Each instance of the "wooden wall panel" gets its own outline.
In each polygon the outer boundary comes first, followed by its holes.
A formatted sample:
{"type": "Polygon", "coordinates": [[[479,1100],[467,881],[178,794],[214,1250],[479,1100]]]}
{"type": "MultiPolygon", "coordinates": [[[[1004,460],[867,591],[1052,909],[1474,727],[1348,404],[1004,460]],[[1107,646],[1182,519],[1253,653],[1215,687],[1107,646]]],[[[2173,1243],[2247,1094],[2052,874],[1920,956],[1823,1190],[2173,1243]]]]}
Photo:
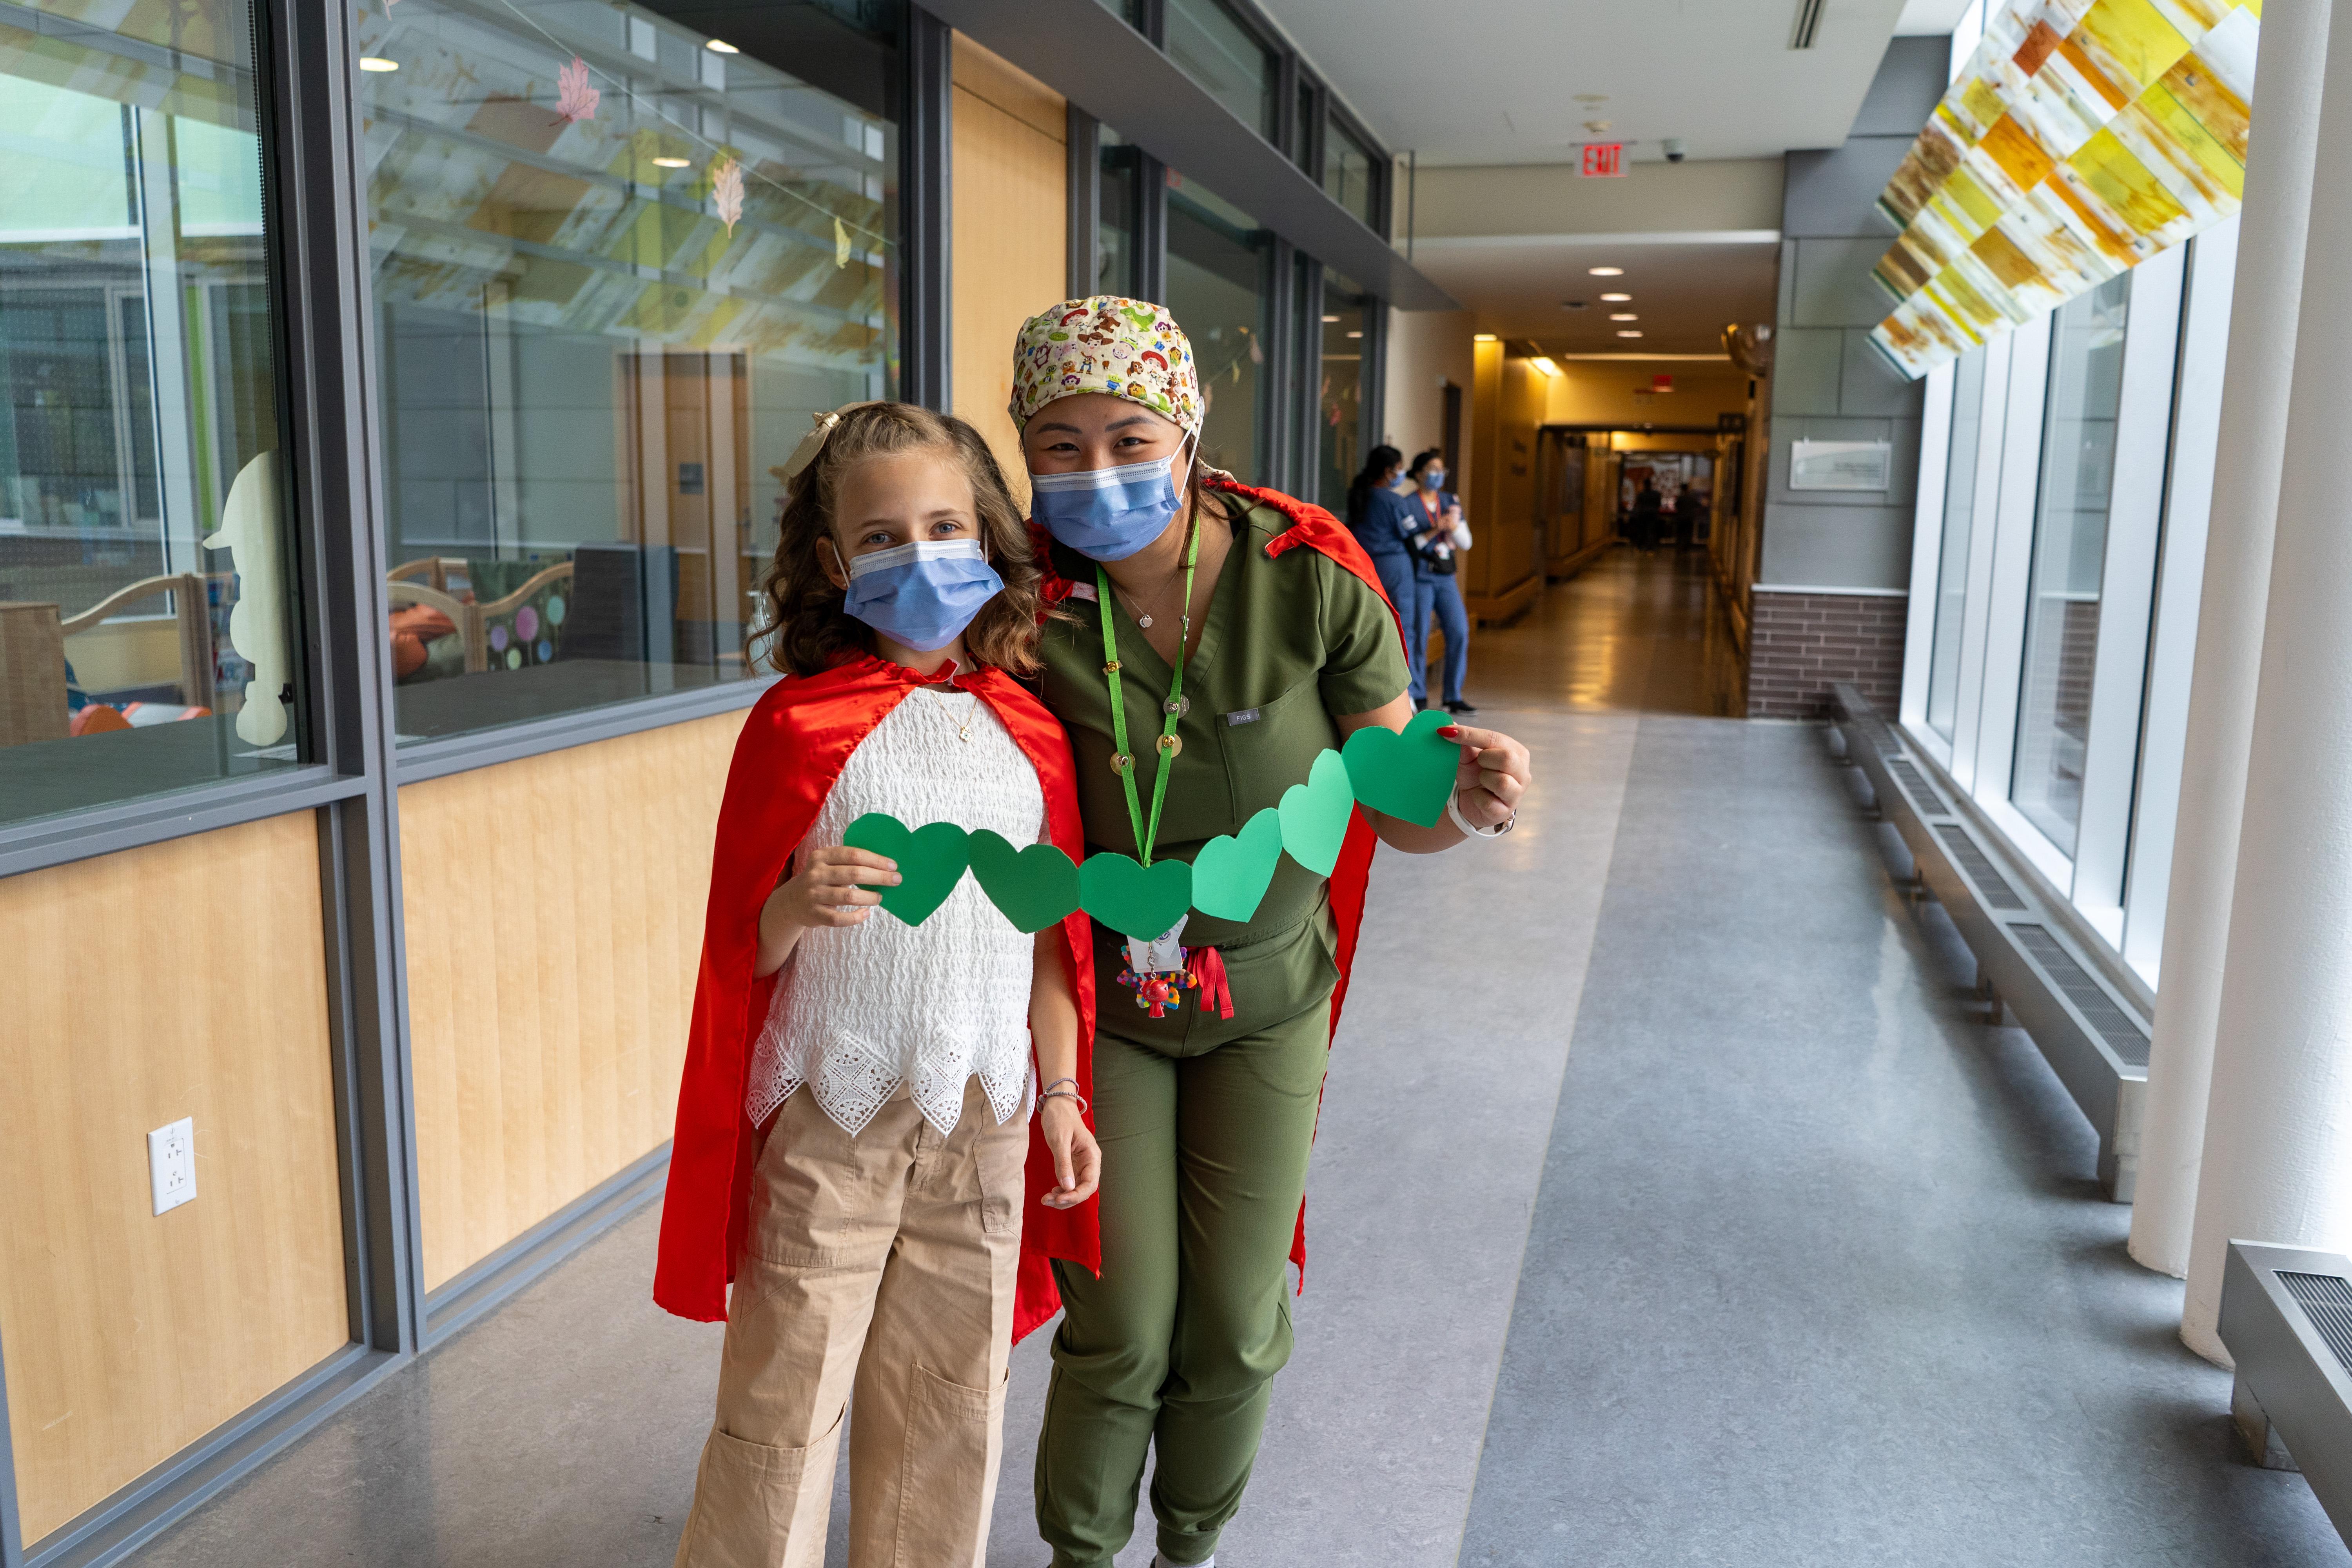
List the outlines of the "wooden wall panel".
{"type": "Polygon", "coordinates": [[[439,1286],[669,1138],[699,951],[717,811],[741,713],[708,718],[404,786],[398,792],[408,994],[425,1270],[428,1288],[439,1286]]]}
{"type": "Polygon", "coordinates": [[[37,1540],[336,1352],[349,1337],[315,816],[302,812],[0,880],[0,1323],[19,1498],[26,1539],[37,1540]],[[197,1197],[161,1216],[152,1214],[145,1133],[184,1117],[194,1118],[197,1197]]]}
{"type": "Polygon", "coordinates": [[[1013,426],[1007,413],[1014,336],[1024,319],[1063,300],[1066,291],[1067,170],[1065,100],[1017,68],[959,34],[954,39],[952,169],[951,370],[953,412],[982,430],[996,452],[1017,500],[1027,505],[1027,481],[1013,426]]]}

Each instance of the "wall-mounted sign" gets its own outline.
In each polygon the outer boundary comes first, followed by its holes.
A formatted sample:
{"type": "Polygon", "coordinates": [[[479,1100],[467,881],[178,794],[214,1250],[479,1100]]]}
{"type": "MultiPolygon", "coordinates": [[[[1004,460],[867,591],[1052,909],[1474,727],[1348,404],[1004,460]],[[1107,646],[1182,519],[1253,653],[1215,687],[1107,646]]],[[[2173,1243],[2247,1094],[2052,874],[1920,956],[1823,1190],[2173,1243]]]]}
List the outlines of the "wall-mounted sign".
{"type": "Polygon", "coordinates": [[[1881,441],[1840,441],[1799,439],[1793,442],[1788,488],[1793,490],[1885,491],[1891,488],[1891,443],[1881,441]]]}
{"type": "Polygon", "coordinates": [[[1623,143],[1584,143],[1581,148],[1580,174],[1584,177],[1624,177],[1623,143]]]}

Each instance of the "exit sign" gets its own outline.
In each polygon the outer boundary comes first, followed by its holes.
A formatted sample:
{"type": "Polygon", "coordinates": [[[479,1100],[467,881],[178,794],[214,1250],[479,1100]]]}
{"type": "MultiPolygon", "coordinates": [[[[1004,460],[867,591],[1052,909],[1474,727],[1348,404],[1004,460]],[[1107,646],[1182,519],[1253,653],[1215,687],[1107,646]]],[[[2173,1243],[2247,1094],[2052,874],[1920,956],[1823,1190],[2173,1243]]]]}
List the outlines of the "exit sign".
{"type": "Polygon", "coordinates": [[[1624,177],[1623,143],[1584,143],[1581,148],[1580,174],[1585,177],[1624,177]]]}

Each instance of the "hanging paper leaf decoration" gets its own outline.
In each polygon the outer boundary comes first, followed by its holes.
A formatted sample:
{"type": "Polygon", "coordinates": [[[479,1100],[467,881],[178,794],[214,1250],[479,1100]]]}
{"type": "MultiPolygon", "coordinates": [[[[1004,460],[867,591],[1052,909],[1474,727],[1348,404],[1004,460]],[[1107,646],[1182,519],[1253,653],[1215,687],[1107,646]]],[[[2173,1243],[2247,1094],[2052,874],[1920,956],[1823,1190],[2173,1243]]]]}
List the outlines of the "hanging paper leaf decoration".
{"type": "Polygon", "coordinates": [[[559,70],[559,93],[557,104],[560,118],[562,121],[576,123],[595,118],[601,97],[600,90],[590,84],[589,71],[583,58],[575,56],[572,61],[559,70]]]}
{"type": "Polygon", "coordinates": [[[740,162],[728,159],[714,165],[712,172],[712,197],[716,213],[727,226],[730,234],[742,216],[745,195],[744,181],[740,162]]]}
{"type": "Polygon", "coordinates": [[[851,257],[852,247],[849,234],[842,220],[836,216],[833,221],[836,269],[845,268],[851,257]]]}

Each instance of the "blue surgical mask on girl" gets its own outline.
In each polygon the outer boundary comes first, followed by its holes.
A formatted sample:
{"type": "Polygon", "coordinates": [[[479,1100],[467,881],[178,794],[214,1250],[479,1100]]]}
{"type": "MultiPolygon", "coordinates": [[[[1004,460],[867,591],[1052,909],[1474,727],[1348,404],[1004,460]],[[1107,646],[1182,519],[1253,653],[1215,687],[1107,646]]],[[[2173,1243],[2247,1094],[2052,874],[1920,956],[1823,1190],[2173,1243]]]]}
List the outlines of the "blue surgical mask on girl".
{"type": "Polygon", "coordinates": [[[854,557],[848,563],[849,584],[845,604],[845,612],[908,649],[932,652],[954,641],[984,605],[1004,587],[1003,579],[985,559],[978,540],[921,541],[854,557]]]}
{"type": "Polygon", "coordinates": [[[1150,461],[1089,470],[1032,476],[1032,515],[1057,541],[1097,563],[1117,562],[1139,552],[1161,535],[1181,505],[1181,489],[1175,480],[1175,454],[1150,461]]]}

